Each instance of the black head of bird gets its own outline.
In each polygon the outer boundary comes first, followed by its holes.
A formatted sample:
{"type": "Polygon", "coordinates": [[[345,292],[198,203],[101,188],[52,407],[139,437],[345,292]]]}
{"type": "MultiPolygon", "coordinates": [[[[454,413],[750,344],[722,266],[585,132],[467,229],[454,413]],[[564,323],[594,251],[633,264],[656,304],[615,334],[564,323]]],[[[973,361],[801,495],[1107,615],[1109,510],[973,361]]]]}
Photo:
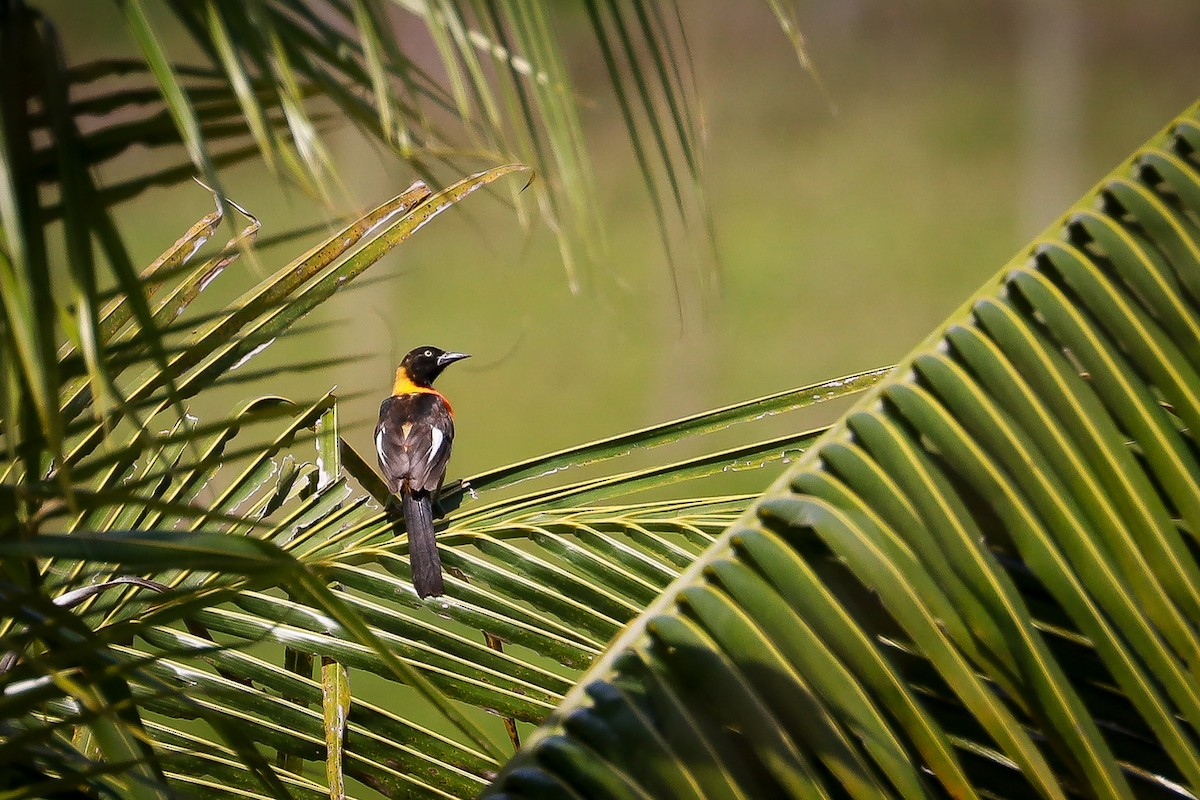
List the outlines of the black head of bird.
{"type": "Polygon", "coordinates": [[[397,371],[396,378],[397,393],[403,393],[399,390],[406,384],[421,388],[429,388],[445,368],[454,362],[470,357],[466,353],[446,351],[434,346],[422,346],[411,350],[402,360],[397,371]]]}

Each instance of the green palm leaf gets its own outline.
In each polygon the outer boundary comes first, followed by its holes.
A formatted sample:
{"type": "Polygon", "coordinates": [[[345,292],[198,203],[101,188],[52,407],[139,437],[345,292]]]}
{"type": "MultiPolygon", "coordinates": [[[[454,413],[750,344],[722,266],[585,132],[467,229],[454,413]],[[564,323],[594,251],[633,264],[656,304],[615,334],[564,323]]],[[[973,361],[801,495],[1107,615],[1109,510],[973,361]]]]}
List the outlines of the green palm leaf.
{"type": "Polygon", "coordinates": [[[1196,682],[1197,500],[1196,414],[1200,385],[1200,250],[1200,106],[1195,106],[1137,152],[1026,250],[823,437],[624,630],[484,795],[491,797],[589,797],[998,796],[1188,797],[1200,780],[1196,682]]]}
{"type": "MultiPolygon", "coordinates": [[[[149,729],[171,780],[171,745],[190,732],[177,726],[197,716],[196,699],[210,716],[232,715],[245,738],[298,761],[324,761],[320,682],[311,672],[296,674],[285,667],[285,649],[314,653],[347,669],[352,684],[363,673],[395,681],[392,657],[416,670],[436,693],[454,702],[530,724],[541,720],[567,694],[574,676],[602,651],[604,644],[696,558],[745,499],[723,498],[533,512],[497,522],[450,522],[442,537],[452,593],[432,604],[418,601],[409,582],[406,543],[383,517],[349,492],[335,465],[347,454],[328,399],[307,408],[260,403],[247,411],[284,425],[273,448],[247,447],[257,455],[238,475],[206,474],[204,480],[229,487],[209,505],[209,515],[249,514],[248,525],[226,528],[223,537],[123,535],[39,537],[7,554],[54,558],[52,592],[109,574],[95,569],[106,561],[152,576],[174,592],[174,605],[147,614],[133,592],[120,601],[94,593],[76,607],[82,619],[112,637],[132,632],[138,639],[117,649],[132,664],[144,665],[129,680],[139,704],[156,725],[149,729]],[[299,587],[283,596],[258,587],[293,583],[279,568],[288,553],[338,588],[335,596],[369,627],[374,646],[299,587]],[[280,458],[285,451],[296,456],[316,444],[319,460],[290,472],[280,458]],[[269,550],[239,546],[238,531],[269,550]],[[146,571],[150,564],[169,558],[175,569],[146,571]],[[315,439],[298,436],[307,425],[323,428],[315,439]],[[288,407],[294,415],[260,415],[288,407]],[[497,650],[479,631],[504,644],[497,650]],[[247,575],[248,581],[228,583],[235,574],[247,575]]],[[[483,788],[502,762],[464,737],[430,725],[431,705],[417,702],[386,708],[354,698],[339,761],[346,777],[392,794],[470,796],[483,788]]],[[[693,418],[664,428],[708,430],[753,419],[779,397],[747,404],[741,416],[722,409],[709,420],[693,418]]],[[[190,757],[219,759],[229,772],[237,761],[216,727],[188,745],[190,757]]],[[[171,485],[193,486],[192,471],[173,461],[158,468],[171,485]]],[[[611,445],[605,441],[578,451],[575,464],[586,463],[611,445]]],[[[135,524],[160,527],[168,517],[135,517],[135,524]]],[[[280,779],[291,787],[303,777],[280,769],[280,779]]],[[[243,791],[256,780],[246,771],[234,783],[243,791]]],[[[812,387],[791,397],[813,397],[812,387]]]]}

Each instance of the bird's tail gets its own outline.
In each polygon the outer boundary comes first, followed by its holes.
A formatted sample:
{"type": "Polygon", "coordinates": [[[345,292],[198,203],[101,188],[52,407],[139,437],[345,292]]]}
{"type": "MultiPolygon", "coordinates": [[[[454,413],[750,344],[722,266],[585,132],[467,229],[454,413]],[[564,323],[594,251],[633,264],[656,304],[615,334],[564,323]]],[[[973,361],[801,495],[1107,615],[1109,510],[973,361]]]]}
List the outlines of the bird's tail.
{"type": "Polygon", "coordinates": [[[409,544],[409,551],[414,589],[420,597],[439,596],[443,594],[442,568],[435,535],[430,494],[423,491],[414,493],[405,488],[402,493],[402,504],[409,544]]]}

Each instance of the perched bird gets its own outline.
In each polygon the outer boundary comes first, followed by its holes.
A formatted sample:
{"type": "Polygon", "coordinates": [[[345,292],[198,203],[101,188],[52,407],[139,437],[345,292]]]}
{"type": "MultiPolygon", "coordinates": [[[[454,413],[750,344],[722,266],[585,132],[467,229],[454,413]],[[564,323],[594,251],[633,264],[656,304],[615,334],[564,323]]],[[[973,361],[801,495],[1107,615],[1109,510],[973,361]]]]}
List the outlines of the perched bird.
{"type": "Polygon", "coordinates": [[[423,346],[410,351],[397,368],[392,394],[382,402],[375,437],[378,459],[390,491],[400,496],[408,537],[414,587],[421,598],[443,594],[442,570],[433,525],[433,505],[445,475],[454,436],[454,420],[451,405],[442,394],[432,388],[432,383],[450,363],[469,357],[466,353],[448,352],[434,346],[423,346]]]}

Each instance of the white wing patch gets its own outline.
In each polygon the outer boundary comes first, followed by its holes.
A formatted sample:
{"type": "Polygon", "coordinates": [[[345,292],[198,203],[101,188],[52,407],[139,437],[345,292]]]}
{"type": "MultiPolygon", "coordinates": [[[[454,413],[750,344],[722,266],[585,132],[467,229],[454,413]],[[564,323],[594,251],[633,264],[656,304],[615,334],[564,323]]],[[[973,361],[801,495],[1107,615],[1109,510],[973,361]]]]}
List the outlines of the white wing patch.
{"type": "Polygon", "coordinates": [[[388,464],[384,447],[384,440],[386,433],[386,428],[382,425],[377,429],[376,440],[376,444],[378,457],[382,465],[386,468],[388,468],[388,464]]]}
{"type": "Polygon", "coordinates": [[[442,431],[435,427],[431,427],[431,443],[427,457],[427,462],[432,462],[441,446],[444,437],[442,431]]]}

